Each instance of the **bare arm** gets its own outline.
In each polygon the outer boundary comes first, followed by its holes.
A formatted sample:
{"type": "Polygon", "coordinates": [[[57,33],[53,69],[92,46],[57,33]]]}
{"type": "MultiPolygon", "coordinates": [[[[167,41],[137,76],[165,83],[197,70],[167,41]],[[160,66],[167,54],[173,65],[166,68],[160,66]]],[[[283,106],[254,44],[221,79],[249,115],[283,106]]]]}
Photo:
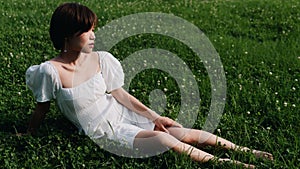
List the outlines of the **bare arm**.
{"type": "Polygon", "coordinates": [[[50,102],[46,102],[42,103],[37,103],[36,106],[35,110],[32,115],[30,120],[29,123],[27,131],[28,134],[36,134],[37,130],[46,116],[46,114],[49,110],[50,106],[50,102]]]}
{"type": "Polygon", "coordinates": [[[129,109],[153,121],[155,121],[159,116],[160,118],[160,115],[150,109],[133,96],[126,91],[122,88],[118,88],[120,89],[113,90],[111,93],[114,98],[123,105],[129,109]]]}
{"type": "Polygon", "coordinates": [[[166,117],[163,117],[158,114],[146,106],[137,99],[122,88],[118,88],[120,89],[113,90],[111,93],[114,98],[123,105],[129,109],[153,121],[158,129],[163,131],[168,132],[168,131],[165,127],[175,126],[179,127],[183,127],[181,125],[174,121],[166,117]]]}

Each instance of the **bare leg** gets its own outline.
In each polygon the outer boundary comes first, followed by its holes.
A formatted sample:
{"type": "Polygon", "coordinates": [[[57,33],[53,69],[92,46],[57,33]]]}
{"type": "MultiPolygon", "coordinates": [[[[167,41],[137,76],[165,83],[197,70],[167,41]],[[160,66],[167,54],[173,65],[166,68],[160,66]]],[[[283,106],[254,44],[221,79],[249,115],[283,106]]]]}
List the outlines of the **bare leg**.
{"type": "Polygon", "coordinates": [[[197,148],[185,143],[180,141],[176,138],[170,134],[159,131],[141,131],[136,137],[134,141],[134,147],[145,152],[150,153],[153,155],[156,155],[152,153],[162,152],[165,150],[170,149],[170,148],[179,153],[188,155],[194,160],[200,162],[207,162],[211,160],[216,160],[220,162],[227,162],[244,165],[246,167],[250,168],[254,168],[254,166],[252,165],[242,163],[238,161],[233,161],[229,159],[225,159],[217,158],[214,156],[206,152],[202,151],[197,148]]]}
{"type": "MultiPolygon", "coordinates": [[[[251,151],[249,148],[245,147],[239,146],[227,140],[210,133],[205,131],[193,129],[181,128],[175,127],[171,127],[169,128],[168,129],[170,134],[176,138],[180,140],[189,144],[202,144],[214,146],[220,146],[226,149],[229,149],[238,151],[249,152],[251,151]]],[[[268,159],[273,160],[273,158],[272,154],[265,152],[256,150],[252,150],[252,152],[256,157],[264,158],[268,159]]]]}

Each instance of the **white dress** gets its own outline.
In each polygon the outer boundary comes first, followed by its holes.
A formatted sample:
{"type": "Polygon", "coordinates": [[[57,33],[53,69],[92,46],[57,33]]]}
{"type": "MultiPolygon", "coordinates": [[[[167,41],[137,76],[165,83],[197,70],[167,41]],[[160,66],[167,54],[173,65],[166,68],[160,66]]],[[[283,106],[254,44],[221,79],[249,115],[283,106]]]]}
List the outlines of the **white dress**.
{"type": "Polygon", "coordinates": [[[124,74],[120,62],[109,53],[102,51],[101,52],[97,52],[99,56],[100,67],[101,71],[88,80],[73,88],[63,88],[59,76],[58,72],[54,65],[48,61],[38,65],[31,66],[26,72],[26,83],[31,90],[32,90],[37,102],[46,102],[55,99],[61,111],[70,121],[98,144],[102,143],[97,140],[105,138],[116,142],[122,145],[132,149],[135,136],[142,130],[153,130],[154,126],[153,122],[142,116],[129,110],[115,100],[113,96],[108,93],[115,89],[122,87],[124,83],[124,74]]]}

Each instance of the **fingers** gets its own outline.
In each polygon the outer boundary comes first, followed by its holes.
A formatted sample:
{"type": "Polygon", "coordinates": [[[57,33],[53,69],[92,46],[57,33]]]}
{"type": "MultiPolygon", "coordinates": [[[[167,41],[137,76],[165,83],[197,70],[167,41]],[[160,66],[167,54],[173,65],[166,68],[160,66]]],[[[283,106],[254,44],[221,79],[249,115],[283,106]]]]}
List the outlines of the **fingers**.
{"type": "Polygon", "coordinates": [[[175,121],[174,122],[173,126],[181,128],[184,127],[182,125],[175,121]]]}
{"type": "Polygon", "coordinates": [[[169,134],[169,131],[164,127],[166,126],[162,126],[162,130],[167,133],[169,134]]]}

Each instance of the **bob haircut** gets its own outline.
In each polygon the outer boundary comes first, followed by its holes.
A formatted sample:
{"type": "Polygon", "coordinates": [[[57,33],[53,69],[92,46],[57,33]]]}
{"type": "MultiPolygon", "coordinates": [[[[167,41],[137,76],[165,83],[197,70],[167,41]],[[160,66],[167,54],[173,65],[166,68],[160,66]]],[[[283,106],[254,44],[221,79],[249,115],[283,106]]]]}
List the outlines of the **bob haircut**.
{"type": "Polygon", "coordinates": [[[97,18],[96,14],[87,7],[83,5],[76,3],[65,3],[57,7],[52,16],[50,23],[50,29],[49,31],[51,40],[56,50],[62,50],[64,47],[65,40],[71,37],[78,36],[85,32],[89,31],[92,27],[97,25],[97,18]]]}

